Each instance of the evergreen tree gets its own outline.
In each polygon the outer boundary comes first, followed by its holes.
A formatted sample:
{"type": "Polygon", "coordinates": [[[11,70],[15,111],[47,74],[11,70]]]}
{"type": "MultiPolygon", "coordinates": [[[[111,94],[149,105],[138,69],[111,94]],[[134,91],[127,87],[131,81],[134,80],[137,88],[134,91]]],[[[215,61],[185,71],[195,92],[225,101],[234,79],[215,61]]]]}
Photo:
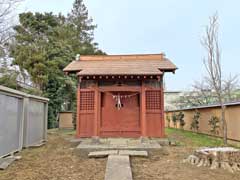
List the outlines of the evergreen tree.
{"type": "Polygon", "coordinates": [[[20,24],[14,28],[15,30],[15,41],[12,45],[12,55],[14,58],[14,64],[19,65],[22,70],[24,69],[28,71],[34,84],[42,91],[43,95],[50,99],[49,106],[49,127],[55,127],[57,119],[58,112],[61,111],[62,106],[65,101],[69,101],[69,110],[74,110],[76,105],[75,101],[76,95],[76,81],[75,77],[65,76],[62,69],[74,59],[76,54],[86,55],[87,54],[102,54],[102,51],[98,49],[95,43],[90,42],[93,38],[91,30],[95,29],[90,28],[88,19],[86,13],[78,14],[78,20],[83,16],[83,21],[79,24],[79,28],[67,18],[60,14],[55,16],[51,13],[34,13],[29,12],[20,14],[19,18],[20,24]]]}
{"type": "MultiPolygon", "coordinates": [[[[43,95],[50,99],[49,106],[49,127],[55,127],[57,114],[61,110],[61,106],[64,101],[63,95],[64,95],[63,89],[65,82],[70,77],[65,77],[62,70],[74,57],[74,51],[72,47],[72,33],[74,33],[74,29],[70,27],[70,25],[66,24],[65,18],[60,15],[56,16],[51,13],[44,13],[46,14],[28,12],[21,14],[19,18],[20,24],[14,28],[16,32],[15,39],[15,44],[12,50],[12,54],[14,58],[14,63],[20,66],[21,69],[26,69],[29,73],[34,84],[42,91],[43,95]]],[[[64,91],[67,95],[70,92],[64,91]]]]}
{"type": "Polygon", "coordinates": [[[96,54],[100,54],[98,55],[105,54],[105,53],[99,49],[98,48],[98,43],[94,42],[94,31],[97,26],[93,23],[93,19],[89,17],[87,8],[86,7],[83,1],[84,0],[75,0],[73,4],[73,7],[71,11],[68,15],[68,23],[72,25],[72,27],[74,27],[76,32],[77,32],[75,37],[78,41],[78,45],[76,49],[79,55],[80,54],[91,54],[89,55],[96,54]]]}
{"type": "Polygon", "coordinates": [[[93,19],[88,17],[88,11],[84,3],[83,4],[83,0],[75,0],[73,4],[73,9],[72,7],[71,13],[68,14],[69,22],[75,26],[73,27],[76,27],[78,33],[77,34],[78,38],[80,41],[80,42],[84,44],[87,43],[91,44],[93,40],[93,32],[96,27],[97,26],[93,24],[93,19]]]}
{"type": "Polygon", "coordinates": [[[12,49],[12,54],[14,57],[14,64],[19,65],[21,69],[26,69],[31,76],[32,81],[37,85],[39,89],[43,90],[45,85],[47,84],[48,79],[48,70],[52,68],[51,66],[54,66],[47,57],[48,44],[49,40],[49,36],[54,30],[58,25],[57,17],[53,16],[51,13],[47,13],[43,14],[39,13],[34,14],[30,12],[19,15],[20,25],[13,27],[16,32],[15,39],[16,40],[15,45],[12,49]]]}

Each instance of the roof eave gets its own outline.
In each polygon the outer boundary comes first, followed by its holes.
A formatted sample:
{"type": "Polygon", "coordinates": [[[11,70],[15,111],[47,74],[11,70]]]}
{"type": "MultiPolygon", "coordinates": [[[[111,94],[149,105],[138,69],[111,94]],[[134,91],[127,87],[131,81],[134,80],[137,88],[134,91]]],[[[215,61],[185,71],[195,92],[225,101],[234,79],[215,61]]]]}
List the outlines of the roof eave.
{"type": "Polygon", "coordinates": [[[77,76],[159,76],[163,75],[163,73],[155,74],[157,73],[151,74],[152,73],[140,74],[127,74],[123,73],[115,74],[110,73],[108,74],[87,74],[77,73],[77,76]]]}
{"type": "Polygon", "coordinates": [[[175,71],[179,68],[175,67],[177,68],[167,68],[161,69],[160,67],[160,71],[165,72],[171,72],[175,74],[175,71]]]}

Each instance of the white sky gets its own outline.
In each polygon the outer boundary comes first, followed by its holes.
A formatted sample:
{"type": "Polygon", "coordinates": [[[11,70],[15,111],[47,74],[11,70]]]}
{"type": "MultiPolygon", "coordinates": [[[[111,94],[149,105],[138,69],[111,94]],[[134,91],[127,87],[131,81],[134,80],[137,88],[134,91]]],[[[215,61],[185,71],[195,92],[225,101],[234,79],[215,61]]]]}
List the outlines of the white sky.
{"type": "MultiPolygon", "coordinates": [[[[188,89],[194,80],[198,80],[205,72],[202,64],[202,60],[204,53],[200,43],[200,39],[204,31],[204,26],[208,24],[208,17],[218,11],[220,19],[220,40],[222,51],[222,57],[223,67],[225,74],[234,74],[239,73],[240,61],[239,57],[240,47],[239,43],[240,37],[240,13],[239,9],[240,5],[240,0],[203,0],[199,1],[193,0],[146,0],[84,0],[90,15],[98,26],[95,32],[95,41],[99,43],[99,47],[108,54],[152,53],[156,53],[165,52],[167,56],[179,67],[175,75],[171,74],[166,75],[166,82],[168,90],[184,90],[188,89]]],[[[26,0],[22,5],[19,11],[33,11],[61,13],[66,14],[69,12],[72,6],[73,0],[26,0]]]]}

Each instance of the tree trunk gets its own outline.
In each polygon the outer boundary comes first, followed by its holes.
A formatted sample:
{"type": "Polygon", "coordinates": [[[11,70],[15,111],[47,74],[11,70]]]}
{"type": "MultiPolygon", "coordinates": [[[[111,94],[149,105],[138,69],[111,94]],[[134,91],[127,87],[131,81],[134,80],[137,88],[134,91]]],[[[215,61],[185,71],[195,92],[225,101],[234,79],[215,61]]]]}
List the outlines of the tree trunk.
{"type": "Polygon", "coordinates": [[[196,150],[193,155],[188,156],[188,158],[184,160],[184,162],[188,162],[199,167],[203,166],[210,167],[210,169],[214,169],[221,168],[225,169],[233,173],[236,171],[240,171],[240,150],[230,147],[218,147],[216,148],[204,148],[196,150]]]}
{"type": "Polygon", "coordinates": [[[224,107],[223,103],[221,103],[221,112],[222,118],[221,116],[222,122],[222,129],[223,137],[224,145],[227,145],[227,125],[225,117],[225,105],[224,107]]]}

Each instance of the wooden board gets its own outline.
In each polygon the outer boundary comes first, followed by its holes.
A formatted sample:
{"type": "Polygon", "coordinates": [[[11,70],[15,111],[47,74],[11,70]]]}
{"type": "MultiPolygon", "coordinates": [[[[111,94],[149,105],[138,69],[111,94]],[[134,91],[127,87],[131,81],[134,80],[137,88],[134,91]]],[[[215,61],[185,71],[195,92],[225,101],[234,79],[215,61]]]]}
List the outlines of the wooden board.
{"type": "MultiPolygon", "coordinates": [[[[139,137],[140,135],[140,109],[139,94],[133,93],[131,94],[136,94],[130,97],[121,99],[121,102],[123,106],[119,110],[116,106],[116,101],[113,97],[111,93],[102,93],[101,98],[101,117],[100,130],[101,136],[112,137],[139,137]]],[[[124,94],[129,95],[127,92],[124,94]]],[[[121,94],[124,95],[123,91],[121,94]]]]}

